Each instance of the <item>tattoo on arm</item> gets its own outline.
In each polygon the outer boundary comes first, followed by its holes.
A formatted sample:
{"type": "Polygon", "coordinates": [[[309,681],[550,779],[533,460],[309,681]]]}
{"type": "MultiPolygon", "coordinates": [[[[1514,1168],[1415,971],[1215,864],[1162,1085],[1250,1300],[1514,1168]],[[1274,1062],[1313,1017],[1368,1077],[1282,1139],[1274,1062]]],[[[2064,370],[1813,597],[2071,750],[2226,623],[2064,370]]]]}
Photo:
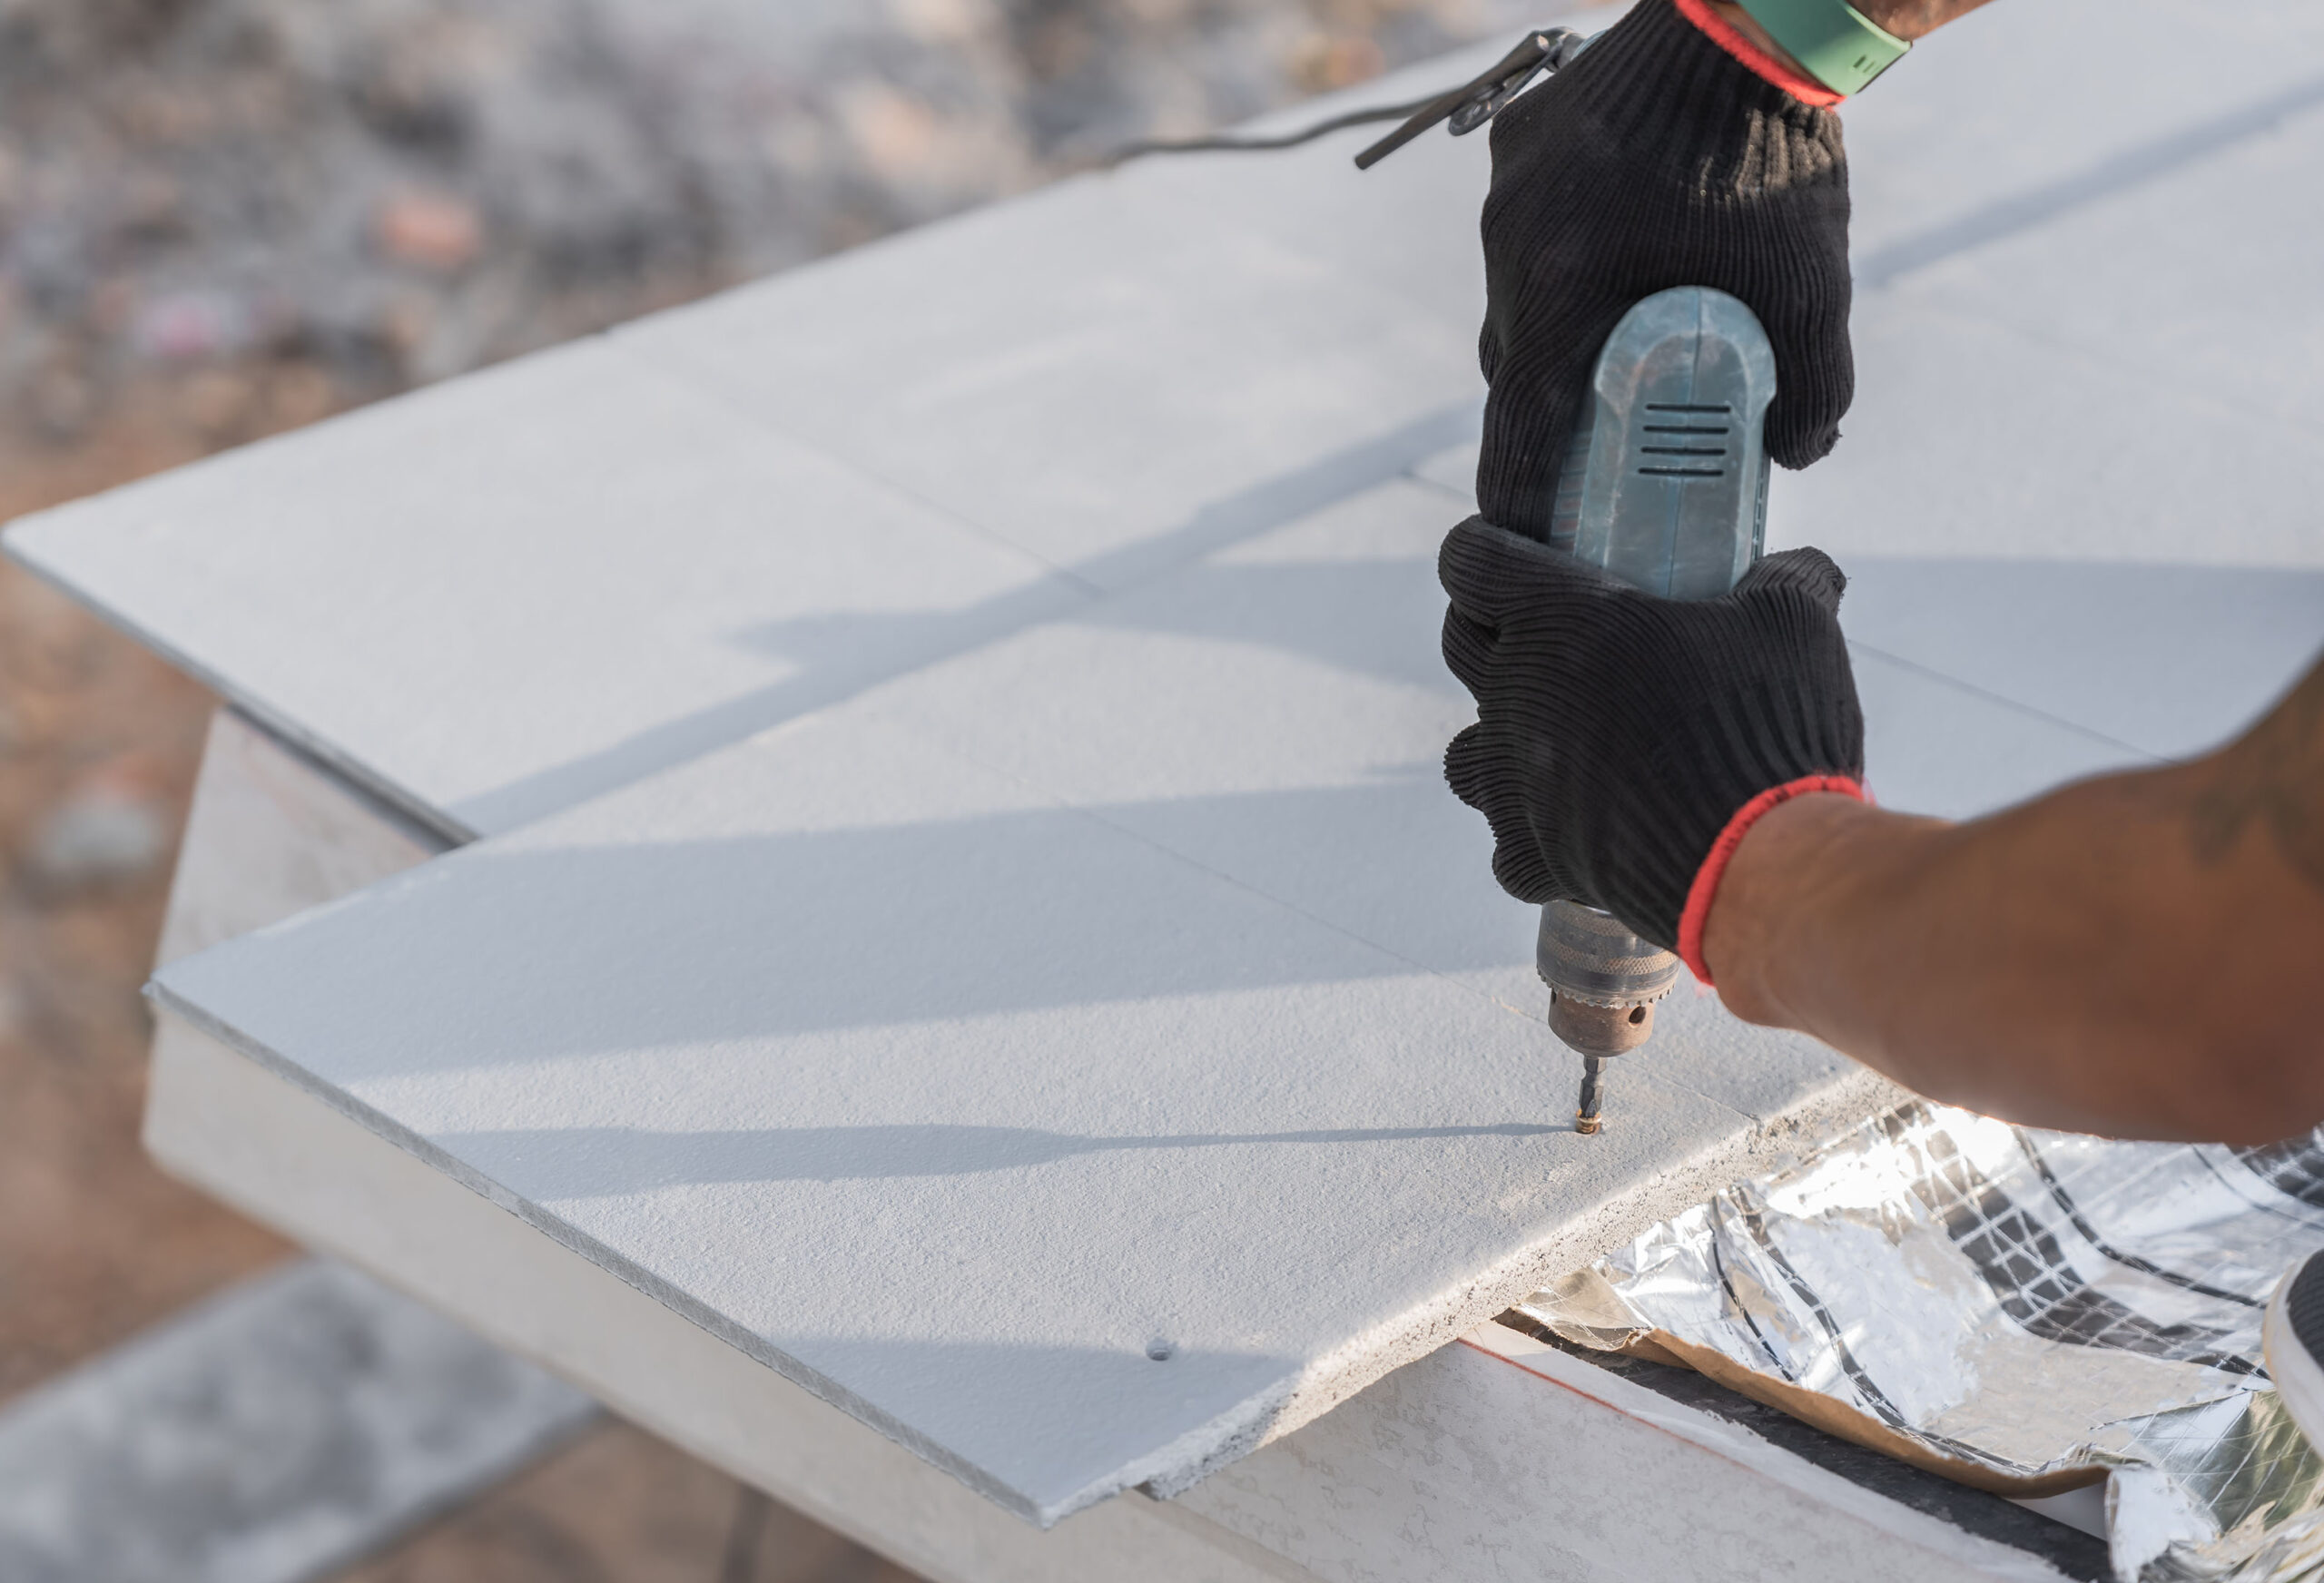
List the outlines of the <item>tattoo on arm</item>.
{"type": "Polygon", "coordinates": [[[2207,867],[2223,861],[2238,844],[2248,824],[2265,823],[2285,860],[2313,889],[2324,893],[2324,656],[2268,715],[2221,754],[2208,781],[2197,793],[2188,813],[2191,845],[2196,860],[2207,867]]]}

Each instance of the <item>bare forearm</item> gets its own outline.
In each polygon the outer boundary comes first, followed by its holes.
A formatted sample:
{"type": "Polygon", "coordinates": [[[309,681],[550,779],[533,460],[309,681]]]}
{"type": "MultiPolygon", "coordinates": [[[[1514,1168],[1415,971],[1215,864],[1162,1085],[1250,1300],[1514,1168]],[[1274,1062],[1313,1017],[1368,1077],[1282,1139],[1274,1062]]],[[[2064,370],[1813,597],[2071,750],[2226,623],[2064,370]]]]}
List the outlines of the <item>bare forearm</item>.
{"type": "Polygon", "coordinates": [[[1728,1006],[1746,1018],[1807,1030],[1929,1096],[2029,1123],[2133,1136],[2268,1142],[2324,1121],[2324,671],[2317,673],[2246,740],[2203,762],[2078,783],[2000,815],[1962,825],[1909,818],[1832,797],[1803,798],[1768,815],[1738,850],[1710,917],[1704,954],[1728,1006]]]}
{"type": "MultiPolygon", "coordinates": [[[[1986,4],[1990,0],[1850,0],[1858,13],[1895,36],[1910,41],[1918,39],[1962,15],[1986,4]]],[[[1732,25],[1772,56],[1797,71],[1798,64],[1734,0],[1713,0],[1713,8],[1732,25]]]]}
{"type": "Polygon", "coordinates": [[[1896,36],[1914,41],[1985,4],[1989,0],[1851,0],[1856,9],[1866,18],[1896,36]]]}

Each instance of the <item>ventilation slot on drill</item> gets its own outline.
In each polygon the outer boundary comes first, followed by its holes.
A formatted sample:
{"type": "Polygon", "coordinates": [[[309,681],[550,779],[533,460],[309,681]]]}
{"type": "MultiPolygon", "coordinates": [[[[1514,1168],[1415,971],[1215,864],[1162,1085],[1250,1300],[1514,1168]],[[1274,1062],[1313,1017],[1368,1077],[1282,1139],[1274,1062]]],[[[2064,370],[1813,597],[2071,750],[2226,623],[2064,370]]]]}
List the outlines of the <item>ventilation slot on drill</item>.
{"type": "MultiPolygon", "coordinates": [[[[1642,434],[1651,437],[1667,437],[1662,444],[1648,443],[1636,447],[1640,456],[1649,457],[1724,459],[1728,453],[1725,443],[1711,445],[1679,443],[1691,438],[1721,439],[1729,432],[1723,425],[1641,424],[1642,434]]],[[[1676,460],[1641,465],[1637,470],[1642,477],[1721,477],[1725,468],[1696,463],[1691,465],[1676,460]]],[[[1651,410],[1671,410],[1665,406],[1651,410]]],[[[1709,408],[1700,410],[1721,411],[1725,408],[1709,408]]]]}
{"type": "MultiPolygon", "coordinates": [[[[1728,455],[1726,446],[1708,447],[1668,443],[1639,445],[1639,453],[1645,457],[1723,458],[1728,455]]],[[[1723,477],[1724,467],[1671,462],[1656,465],[1641,465],[1637,470],[1640,476],[1675,477],[1723,477]]],[[[1681,437],[1724,437],[1729,432],[1727,426],[1641,423],[1643,434],[1681,437]]],[[[1727,405],[1645,403],[1646,413],[1731,417],[1733,408],[1727,405]]]]}

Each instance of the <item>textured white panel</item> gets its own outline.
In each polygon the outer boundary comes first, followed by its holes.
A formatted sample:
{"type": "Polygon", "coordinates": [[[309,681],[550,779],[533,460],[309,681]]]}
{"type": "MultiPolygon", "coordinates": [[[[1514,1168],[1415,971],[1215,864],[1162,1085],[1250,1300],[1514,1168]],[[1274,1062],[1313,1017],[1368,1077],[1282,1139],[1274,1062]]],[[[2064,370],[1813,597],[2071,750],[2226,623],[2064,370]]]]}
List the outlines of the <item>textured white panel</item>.
{"type": "Polygon", "coordinates": [[[1752,1136],[1733,1111],[1638,1075],[1625,1126],[1594,1140],[1572,1134],[1539,1024],[1021,785],[866,721],[799,724],[164,970],[165,998],[587,1254],[1028,1515],[1046,1521],[1135,1481],[1184,1481],[1456,1333],[1542,1275],[1744,1163],[1752,1136]]]}
{"type": "MultiPolygon", "coordinates": [[[[1402,296],[1458,325],[1473,327],[1483,315],[1484,281],[1478,243],[1478,219],[1492,172],[1487,132],[1455,139],[1440,125],[1366,172],[1354,169],[1354,156],[1393,127],[1390,123],[1352,127],[1299,147],[1264,154],[1221,152],[1151,157],[1126,165],[1109,179],[1133,193],[1166,196],[1214,221],[1223,219],[1402,296]]],[[[1506,34],[1274,114],[1241,130],[1256,134],[1288,133],[1352,110],[1411,102],[1462,84],[1502,58],[1519,35],[1506,34]]],[[[1623,7],[1604,5],[1553,20],[1592,33],[1618,19],[1623,7]]]]}
{"type": "MultiPolygon", "coordinates": [[[[1876,282],[1900,279],[1930,263],[2048,223],[2063,214],[2170,176],[2258,134],[2324,88],[2324,15],[2302,0],[2238,0],[2233,5],[2191,6],[2180,0],[2018,0],[1988,6],[1940,30],[1842,111],[1851,160],[1857,272],[1876,282]]],[[[2176,244],[2151,234],[2139,238],[2139,251],[2176,244]]],[[[2190,235],[2190,247],[2214,240],[2190,235]]]]}
{"type": "MultiPolygon", "coordinates": [[[[1119,827],[1534,1018],[1546,1012],[1546,993],[1532,963],[1539,909],[1512,900],[1491,878],[1492,837],[1482,818],[1448,795],[1440,769],[1445,743],[1475,715],[1438,654],[1444,600],[1435,576],[1436,548],[1452,514],[1439,489],[1401,481],[1128,594],[897,683],[862,702],[862,711],[1067,799],[1119,827]]],[[[1684,1085],[1755,1118],[1791,1113],[1850,1080],[1853,1066],[1801,1037],[1749,1028],[1706,1006],[1667,1030],[1624,1074],[1672,1068],[1684,1085]]],[[[1559,1118],[1580,1076],[1579,1059],[1541,1034],[1541,1116],[1559,1118]]]]}
{"type": "MultiPolygon", "coordinates": [[[[1915,267],[1885,290],[1867,280],[1866,310],[1920,303],[1988,319],[2039,340],[2068,346],[2102,360],[2127,384],[2210,398],[2230,412],[2306,423],[2313,445],[2324,437],[2324,302],[2318,294],[2318,260],[2324,255],[2324,203],[2313,196],[2324,178],[2324,25],[2311,15],[2308,27],[2285,30],[2278,63],[2299,62],[2309,80],[2289,93],[2236,96],[2238,135],[2201,159],[2130,167],[2141,178],[2089,196],[2038,225],[1915,267]]],[[[2192,446],[2152,458],[2151,466],[2198,467],[2205,458],[2192,446]]]]}
{"type": "Polygon", "coordinates": [[[1768,524],[1770,545],[1817,544],[1846,565],[1853,555],[2143,561],[2188,564],[2324,567],[2324,450],[2314,424],[2237,408],[2184,382],[2124,369],[2117,360],[1953,310],[1902,302],[1858,315],[1855,340],[1860,391],[1833,457],[1802,474],[1777,473],[1768,524]]]}
{"type": "Polygon", "coordinates": [[[1132,176],[1093,175],[618,331],[615,343],[722,392],[743,411],[802,436],[1098,587],[1108,590],[1344,497],[1463,438],[1482,395],[1471,320],[1370,283],[1311,250],[1295,250],[1132,176]]]}
{"type": "Polygon", "coordinates": [[[2117,743],[2123,752],[2177,758],[2209,749],[2245,725],[2272,702],[2324,647],[2324,570],[2009,559],[1897,559],[1850,556],[1843,625],[1860,650],[1937,674],[2117,743]]]}
{"type": "MultiPolygon", "coordinates": [[[[1541,1025],[1528,912],[1492,890],[1482,822],[1443,792],[1434,761],[1466,706],[1435,660],[1441,491],[1399,482],[1047,624],[163,973],[168,1001],[719,1333],[1028,1514],[1047,1519],[1133,1481],[1173,1487],[1337,1401],[1630,1225],[1674,1209],[1787,1134],[1876,1104],[1880,1087],[1810,1042],[1742,1027],[1708,999],[1676,998],[1658,1043],[1618,1073],[1613,1126],[1596,1139],[1569,1130],[1575,1064],[1541,1025]]],[[[2110,742],[1873,654],[1862,662],[1882,794],[1899,805],[1964,814],[2133,754],[2110,742]]]]}
{"type": "Polygon", "coordinates": [[[509,828],[1074,602],[1079,595],[1029,559],[593,340],[517,362],[29,519],[10,529],[10,552],[95,600],[119,622],[294,740],[452,835],[509,828]]]}
{"type": "Polygon", "coordinates": [[[1046,1533],[1022,1524],[615,1278],[235,1054],[165,1018],[150,1140],[172,1168],[303,1239],[330,1247],[518,1352],[542,1360],[650,1428],[940,1583],[1242,1583],[1319,1577],[1338,1583],[1497,1583],[1512,1576],[1723,1583],[1734,1578],[1993,1578],[2028,1582],[2057,1576],[2035,1558],[1974,1538],[1804,1462],[1758,1438],[1492,1324],[1369,1387],[1333,1412],[1163,1504],[1132,1494],[1073,1516],[1046,1533]]]}

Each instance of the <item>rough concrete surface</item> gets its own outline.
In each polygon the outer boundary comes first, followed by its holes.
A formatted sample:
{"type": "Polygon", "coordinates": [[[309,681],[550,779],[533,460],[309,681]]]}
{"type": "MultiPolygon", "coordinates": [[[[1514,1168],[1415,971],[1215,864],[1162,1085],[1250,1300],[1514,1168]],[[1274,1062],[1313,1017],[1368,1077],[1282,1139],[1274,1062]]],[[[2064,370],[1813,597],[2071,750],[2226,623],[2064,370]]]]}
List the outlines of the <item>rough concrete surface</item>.
{"type": "Polygon", "coordinates": [[[18,1583],[291,1583],[375,1547],[381,1538],[525,1462],[595,1416],[594,1401],[349,1270],[310,1262],[227,1292],[129,1345],[10,1404],[0,1417],[0,1575],[18,1583]]]}
{"type": "Polygon", "coordinates": [[[636,1427],[613,1421],[591,1431],[383,1555],[332,1574],[333,1583],[914,1583],[914,1576],[636,1427]]]}

